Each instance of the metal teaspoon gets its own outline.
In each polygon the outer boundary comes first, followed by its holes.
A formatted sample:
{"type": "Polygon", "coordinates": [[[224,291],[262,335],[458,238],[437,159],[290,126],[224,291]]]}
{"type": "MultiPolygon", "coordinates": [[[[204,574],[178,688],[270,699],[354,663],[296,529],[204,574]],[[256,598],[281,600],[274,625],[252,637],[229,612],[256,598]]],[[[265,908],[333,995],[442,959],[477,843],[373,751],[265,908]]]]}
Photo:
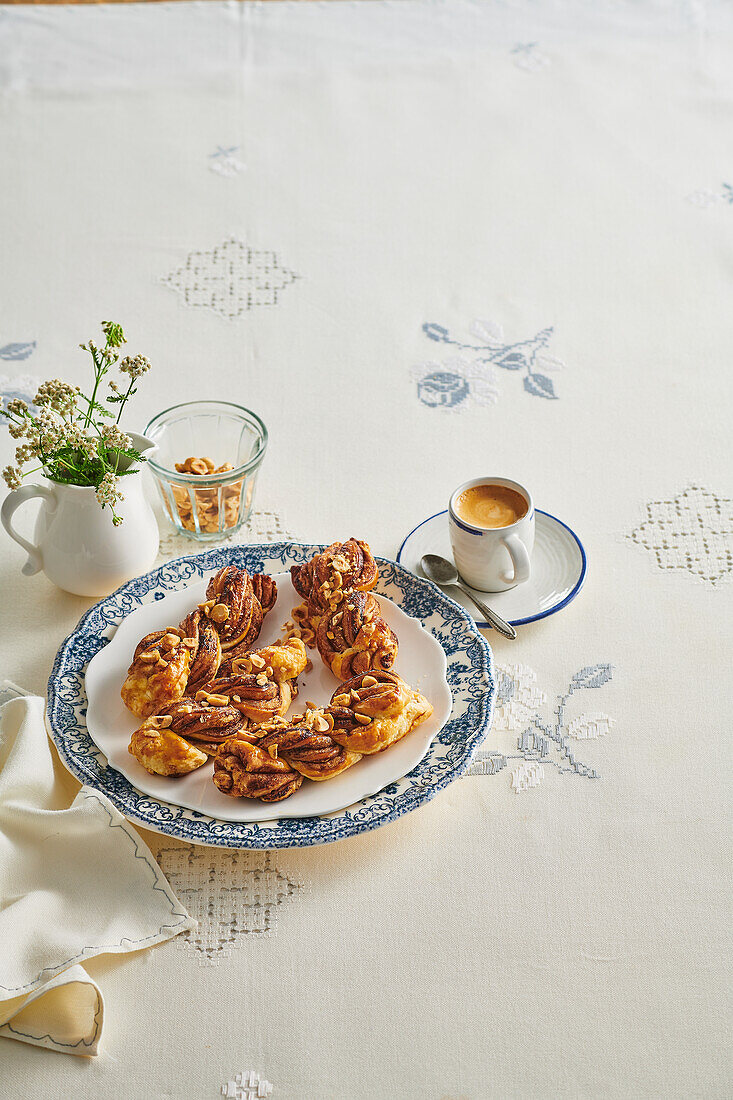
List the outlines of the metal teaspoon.
{"type": "Polygon", "coordinates": [[[454,586],[459,588],[479,609],[493,627],[504,636],[510,639],[516,639],[517,633],[513,626],[504,621],[499,615],[478,599],[472,593],[462,582],[454,563],[439,555],[428,554],[421,557],[421,564],[424,574],[428,579],[442,587],[454,586]]]}

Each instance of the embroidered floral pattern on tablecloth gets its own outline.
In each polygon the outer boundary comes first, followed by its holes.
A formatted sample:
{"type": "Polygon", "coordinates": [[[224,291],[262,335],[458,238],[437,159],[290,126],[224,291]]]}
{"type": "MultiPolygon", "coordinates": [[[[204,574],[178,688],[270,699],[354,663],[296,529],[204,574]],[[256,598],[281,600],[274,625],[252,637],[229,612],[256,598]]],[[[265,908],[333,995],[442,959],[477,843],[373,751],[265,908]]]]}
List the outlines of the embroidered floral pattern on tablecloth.
{"type": "Polygon", "coordinates": [[[209,155],[209,169],[212,171],[225,178],[231,178],[246,170],[246,165],[235,155],[239,150],[239,146],[227,147],[218,146],[215,152],[209,155]]]}
{"type": "Polygon", "coordinates": [[[584,712],[569,720],[566,709],[571,698],[581,691],[600,688],[612,679],[612,666],[606,663],[584,666],[572,676],[567,688],[557,696],[552,718],[545,716],[547,696],[538,686],[536,672],[523,664],[510,664],[497,667],[497,692],[490,740],[509,743],[510,735],[519,734],[511,748],[481,748],[475,754],[466,775],[495,775],[509,767],[511,787],[517,793],[539,786],[546,776],[546,768],[592,778],[599,778],[599,774],[593,767],[578,760],[573,742],[597,740],[611,731],[615,720],[602,712],[584,712]]]}
{"type": "Polygon", "coordinates": [[[244,936],[273,933],[277,925],[277,910],[285,902],[296,897],[303,888],[302,883],[293,881],[276,867],[269,852],[256,853],[234,850],[223,850],[191,846],[160,847],[156,857],[171,886],[182,903],[199,923],[198,929],[182,933],[176,940],[179,948],[198,957],[200,965],[217,966],[222,959],[228,958],[244,936]]]}
{"type": "Polygon", "coordinates": [[[692,191],[686,197],[687,202],[702,209],[706,209],[712,206],[723,203],[733,205],[733,186],[729,183],[723,182],[718,190],[714,190],[710,188],[703,188],[692,191]]]}
{"type": "Polygon", "coordinates": [[[209,251],[191,251],[183,265],[161,279],[162,283],[180,294],[185,305],[197,308],[208,308],[228,319],[235,319],[254,308],[278,305],[281,292],[297,278],[295,273],[283,265],[275,251],[254,249],[240,240],[231,237],[209,251]]]}
{"type": "Polygon", "coordinates": [[[513,63],[516,67],[528,72],[537,72],[550,65],[550,58],[540,50],[537,42],[528,42],[526,43],[517,43],[511,51],[513,63]]]}
{"type": "Polygon", "coordinates": [[[261,1100],[272,1095],[274,1086],[268,1081],[260,1076],[257,1072],[251,1070],[247,1073],[237,1073],[234,1079],[221,1086],[221,1095],[232,1100],[261,1100]]]}
{"type": "Polygon", "coordinates": [[[728,580],[733,572],[733,501],[701,486],[692,485],[670,499],[646,503],[646,519],[626,537],[653,554],[657,566],[662,570],[685,571],[699,580],[714,585],[724,579],[728,580]]]}
{"type": "Polygon", "coordinates": [[[563,369],[564,363],[546,350],[555,329],[547,327],[531,338],[511,343],[505,342],[501,325],[491,321],[476,320],[470,327],[471,340],[465,341],[454,337],[444,326],[431,322],[423,324],[423,331],[428,339],[456,350],[444,359],[422,362],[411,371],[418,398],[426,406],[452,412],[495,404],[500,396],[498,371],[520,372],[525,394],[549,400],[557,399],[554,380],[548,374],[563,369]]]}
{"type": "MultiPolygon", "coordinates": [[[[278,542],[295,539],[278,514],[271,511],[253,511],[247,523],[234,534],[219,541],[207,542],[206,546],[224,546],[245,543],[263,543],[278,542]]],[[[178,532],[169,530],[161,535],[159,553],[156,564],[189,554],[198,552],[201,548],[197,541],[178,532]]]]}

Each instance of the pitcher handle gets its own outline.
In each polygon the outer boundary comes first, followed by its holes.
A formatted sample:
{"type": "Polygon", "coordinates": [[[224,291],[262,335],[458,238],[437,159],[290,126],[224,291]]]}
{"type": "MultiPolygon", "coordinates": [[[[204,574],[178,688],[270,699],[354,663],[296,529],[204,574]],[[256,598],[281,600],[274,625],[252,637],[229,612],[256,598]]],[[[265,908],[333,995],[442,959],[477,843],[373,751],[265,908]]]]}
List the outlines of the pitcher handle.
{"type": "Polygon", "coordinates": [[[512,560],[513,568],[513,576],[503,575],[502,580],[506,583],[515,585],[523,583],[530,577],[530,557],[525,545],[516,533],[511,533],[503,538],[502,540],[512,560]]]}
{"type": "Polygon", "coordinates": [[[28,558],[21,570],[23,575],[30,576],[35,574],[42,570],[43,566],[42,554],[40,548],[21,536],[11,522],[13,514],[20,505],[35,497],[41,497],[55,508],[56,502],[55,495],[51,490],[39,485],[27,485],[11,492],[4,501],[0,513],[0,520],[11,538],[24,548],[28,554],[28,558]]]}

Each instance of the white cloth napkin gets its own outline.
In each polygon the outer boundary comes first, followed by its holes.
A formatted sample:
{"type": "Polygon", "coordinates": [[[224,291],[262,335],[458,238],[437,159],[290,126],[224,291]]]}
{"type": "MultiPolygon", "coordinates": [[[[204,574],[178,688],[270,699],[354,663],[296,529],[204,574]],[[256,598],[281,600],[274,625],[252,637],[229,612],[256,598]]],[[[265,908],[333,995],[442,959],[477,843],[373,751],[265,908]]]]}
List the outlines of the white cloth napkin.
{"type": "Polygon", "coordinates": [[[197,925],[174,895],[146,845],[105,796],[85,785],[69,805],[69,779],[52,749],[45,730],[43,699],[19,696],[0,706],[0,1035],[67,1053],[93,1056],[98,1050],[103,1025],[103,1002],[100,990],[79,963],[98,954],[136,951],[164,941],[197,925]]]}

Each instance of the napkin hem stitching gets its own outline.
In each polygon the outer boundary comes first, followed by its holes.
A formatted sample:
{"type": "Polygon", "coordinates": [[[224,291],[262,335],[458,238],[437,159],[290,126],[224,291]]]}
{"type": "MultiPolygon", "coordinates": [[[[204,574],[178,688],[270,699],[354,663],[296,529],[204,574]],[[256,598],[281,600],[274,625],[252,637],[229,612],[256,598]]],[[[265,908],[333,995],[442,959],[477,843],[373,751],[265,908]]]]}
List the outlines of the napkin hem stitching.
{"type": "Polygon", "coordinates": [[[115,944],[86,946],[76,955],[62,963],[42,968],[37,977],[30,982],[16,987],[9,987],[0,983],[0,988],[10,994],[20,995],[25,992],[29,992],[73,964],[92,955],[107,953],[118,953],[134,949],[133,945],[152,945],[172,937],[166,930],[178,929],[183,931],[197,927],[197,922],[184,910],[175,909],[179,901],[171,896],[170,888],[159,885],[161,878],[168,885],[158,865],[153,863],[146,855],[140,853],[140,840],[127,829],[124,819],[116,823],[104,796],[87,788],[82,788],[79,793],[86,799],[93,799],[99,803],[110,818],[109,828],[119,828],[133,843],[135,847],[134,856],[147,864],[153,873],[155,881],[153,889],[163,894],[171,906],[172,915],[182,917],[176,924],[162,924],[157,932],[136,940],[124,936],[115,944]]]}
{"type": "Polygon", "coordinates": [[[11,1032],[13,1036],[17,1036],[22,1039],[29,1039],[35,1043],[42,1044],[48,1048],[43,1040],[47,1040],[57,1048],[61,1047],[74,1049],[82,1045],[88,1047],[94,1046],[99,1037],[101,1022],[101,1017],[103,1013],[103,1000],[97,988],[97,1005],[94,1016],[94,1032],[88,1041],[82,1037],[74,1043],[65,1043],[55,1038],[49,1033],[40,1036],[20,1031],[12,1026],[11,1022],[7,1020],[0,1030],[0,1034],[6,1029],[11,1032]]]}

